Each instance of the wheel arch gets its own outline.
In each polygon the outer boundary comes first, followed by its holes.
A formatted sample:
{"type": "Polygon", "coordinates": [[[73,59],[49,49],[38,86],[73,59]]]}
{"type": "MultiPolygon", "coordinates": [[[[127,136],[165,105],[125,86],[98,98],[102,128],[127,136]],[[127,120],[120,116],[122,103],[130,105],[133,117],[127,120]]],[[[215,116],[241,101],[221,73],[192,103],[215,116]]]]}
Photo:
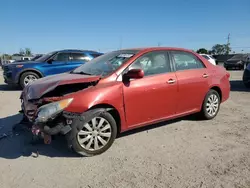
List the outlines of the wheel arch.
{"type": "Polygon", "coordinates": [[[97,109],[98,108],[102,108],[109,112],[112,115],[116,122],[117,128],[117,130],[120,134],[121,130],[121,117],[118,110],[113,106],[109,104],[103,103],[101,104],[97,104],[91,107],[89,110],[97,109]]]}
{"type": "Polygon", "coordinates": [[[222,100],[222,91],[220,87],[216,85],[212,86],[211,86],[205,95],[203,100],[199,108],[201,110],[202,109],[202,105],[205,99],[207,94],[211,89],[217,91],[219,95],[220,99],[220,103],[222,100]]]}
{"type": "Polygon", "coordinates": [[[213,86],[209,89],[211,90],[212,89],[218,92],[220,99],[221,102],[222,100],[222,91],[220,87],[218,86],[213,86]]]}
{"type": "Polygon", "coordinates": [[[20,79],[23,74],[27,72],[33,72],[37,74],[38,74],[38,75],[41,79],[43,76],[43,75],[40,71],[36,69],[28,68],[29,69],[25,69],[21,71],[17,77],[17,83],[20,83],[20,79]]]}

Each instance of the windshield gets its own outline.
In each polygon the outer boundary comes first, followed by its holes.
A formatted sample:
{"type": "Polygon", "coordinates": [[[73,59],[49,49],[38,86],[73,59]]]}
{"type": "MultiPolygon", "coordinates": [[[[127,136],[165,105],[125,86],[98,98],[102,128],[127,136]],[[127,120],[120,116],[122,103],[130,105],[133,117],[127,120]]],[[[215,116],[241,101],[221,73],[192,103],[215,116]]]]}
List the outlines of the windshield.
{"type": "Polygon", "coordinates": [[[70,73],[81,74],[94,75],[98,75],[105,76],[115,71],[129,59],[137,53],[139,51],[133,50],[121,50],[119,51],[114,51],[100,56],[94,59],[93,59],[87,63],[84,64],[77,68],[73,71],[70,73]]]}
{"type": "Polygon", "coordinates": [[[38,55],[34,57],[30,60],[33,61],[34,61],[41,57],[42,57],[42,55],[38,55]]]}
{"type": "Polygon", "coordinates": [[[51,52],[47,54],[46,54],[35,60],[36,61],[42,62],[45,61],[50,57],[56,53],[57,52],[51,52]]]}

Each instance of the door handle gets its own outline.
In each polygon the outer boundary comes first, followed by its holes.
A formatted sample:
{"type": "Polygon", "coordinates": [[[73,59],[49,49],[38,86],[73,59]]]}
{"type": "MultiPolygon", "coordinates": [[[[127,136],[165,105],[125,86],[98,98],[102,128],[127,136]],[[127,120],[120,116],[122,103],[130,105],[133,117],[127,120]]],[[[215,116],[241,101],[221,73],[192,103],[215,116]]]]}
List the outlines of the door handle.
{"type": "Polygon", "coordinates": [[[205,78],[209,77],[209,75],[205,73],[204,75],[203,73],[203,78],[205,78]]]}
{"type": "Polygon", "coordinates": [[[167,82],[168,84],[172,84],[176,82],[174,79],[169,79],[167,82]]]}

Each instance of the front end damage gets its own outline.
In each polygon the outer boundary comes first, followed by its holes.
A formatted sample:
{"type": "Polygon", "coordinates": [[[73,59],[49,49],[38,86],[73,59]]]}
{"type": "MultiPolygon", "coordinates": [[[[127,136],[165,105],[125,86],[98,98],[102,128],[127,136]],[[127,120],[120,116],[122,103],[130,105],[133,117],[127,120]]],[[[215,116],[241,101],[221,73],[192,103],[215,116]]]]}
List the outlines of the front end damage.
{"type": "Polygon", "coordinates": [[[60,85],[56,87],[52,90],[45,93],[39,98],[37,99],[32,98],[32,91],[34,92],[32,85],[25,88],[20,96],[22,112],[24,117],[28,123],[29,127],[32,132],[34,136],[39,137],[44,139],[44,144],[49,144],[51,141],[51,136],[59,134],[65,135],[71,131],[71,127],[72,121],[76,118],[80,117],[81,114],[71,113],[64,111],[65,107],[66,109],[74,99],[72,98],[67,98],[67,95],[87,88],[92,87],[97,84],[97,81],[94,82],[82,83],[69,84],[65,85],[60,85]]]}

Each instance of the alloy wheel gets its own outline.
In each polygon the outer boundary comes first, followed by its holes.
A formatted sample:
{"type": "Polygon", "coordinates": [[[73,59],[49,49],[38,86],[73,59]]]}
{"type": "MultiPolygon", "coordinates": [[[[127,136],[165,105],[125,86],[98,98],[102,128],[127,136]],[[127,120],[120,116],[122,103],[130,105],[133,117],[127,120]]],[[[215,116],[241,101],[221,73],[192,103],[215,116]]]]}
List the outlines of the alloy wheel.
{"type": "Polygon", "coordinates": [[[111,137],[112,132],[110,123],[104,118],[102,117],[94,117],[92,120],[87,123],[84,124],[83,129],[78,132],[77,136],[77,140],[81,147],[89,151],[95,151],[100,149],[104,147],[109,141],[111,137]]]}
{"type": "Polygon", "coordinates": [[[38,79],[33,75],[27,75],[24,79],[24,85],[26,86],[32,82],[38,79]]]}
{"type": "Polygon", "coordinates": [[[216,115],[217,112],[219,107],[219,99],[217,95],[213,94],[209,96],[206,104],[206,110],[209,116],[211,116],[211,117],[216,115]]]}

